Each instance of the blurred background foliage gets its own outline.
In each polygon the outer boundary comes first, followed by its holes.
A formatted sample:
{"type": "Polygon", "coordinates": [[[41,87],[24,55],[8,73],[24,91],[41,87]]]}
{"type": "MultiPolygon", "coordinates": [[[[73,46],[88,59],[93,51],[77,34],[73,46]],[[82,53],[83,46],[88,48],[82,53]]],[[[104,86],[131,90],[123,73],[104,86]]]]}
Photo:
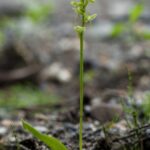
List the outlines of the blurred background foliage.
{"type": "Polygon", "coordinates": [[[19,32],[18,26],[23,20],[24,24],[26,22],[28,22],[32,24],[38,24],[44,22],[42,21],[46,21],[46,18],[51,14],[53,10],[53,6],[51,2],[51,1],[46,2],[46,3],[38,1],[32,0],[30,1],[22,1],[23,5],[24,3],[24,8],[21,9],[23,9],[21,14],[16,17],[9,16],[5,15],[5,14],[1,16],[0,27],[0,45],[2,46],[4,44],[5,40],[5,35],[4,31],[8,29],[9,28],[15,29],[17,33],[18,32],[19,32]]]}
{"type": "Polygon", "coordinates": [[[22,85],[18,85],[20,84],[16,85],[15,85],[8,88],[3,89],[5,90],[0,91],[0,107],[3,108],[11,108],[15,109],[24,108],[31,108],[36,106],[40,106],[39,107],[43,105],[47,106],[47,105],[51,106],[58,103],[59,98],[57,97],[60,97],[53,94],[54,93],[49,93],[42,91],[36,87],[30,84],[22,85]]]}
{"type": "MultiPolygon", "coordinates": [[[[16,32],[16,37],[18,34],[19,36],[22,29],[19,28],[20,24],[27,22],[36,26],[39,24],[45,23],[46,19],[49,18],[49,17],[53,10],[53,6],[50,0],[46,3],[44,2],[33,0],[29,0],[27,1],[22,1],[24,7],[22,8],[22,12],[18,15],[14,16],[2,14],[0,22],[0,46],[2,50],[5,45],[6,39],[6,34],[8,30],[12,30],[16,32]]],[[[27,85],[21,84],[13,85],[7,88],[2,89],[0,92],[0,107],[9,108],[18,108],[33,107],[36,105],[44,105],[48,104],[50,105],[55,104],[58,102],[58,98],[56,95],[52,94],[42,91],[32,84],[32,83],[27,85]]]]}

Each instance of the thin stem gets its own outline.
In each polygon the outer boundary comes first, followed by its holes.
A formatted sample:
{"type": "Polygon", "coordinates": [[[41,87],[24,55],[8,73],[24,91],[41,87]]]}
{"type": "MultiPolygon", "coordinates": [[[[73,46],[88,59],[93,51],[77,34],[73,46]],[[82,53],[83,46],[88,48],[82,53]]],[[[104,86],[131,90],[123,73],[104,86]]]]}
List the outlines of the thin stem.
{"type": "Polygon", "coordinates": [[[80,36],[80,122],[79,141],[80,150],[82,150],[82,137],[83,123],[83,109],[84,105],[83,107],[84,92],[84,76],[83,78],[84,74],[84,53],[83,55],[84,51],[83,53],[84,49],[83,39],[84,35],[82,33],[80,36]]]}
{"type": "MultiPolygon", "coordinates": [[[[84,105],[83,107],[84,103],[84,30],[81,34],[80,32],[80,123],[79,127],[80,125],[79,130],[79,149],[82,150],[83,144],[83,136],[82,138],[83,134],[82,136],[83,132],[83,113],[84,105]]],[[[83,14],[81,22],[82,27],[85,27],[85,18],[83,14]]],[[[85,12],[85,7],[83,7],[83,11],[85,12]]],[[[86,1],[82,0],[83,3],[86,1]]]]}

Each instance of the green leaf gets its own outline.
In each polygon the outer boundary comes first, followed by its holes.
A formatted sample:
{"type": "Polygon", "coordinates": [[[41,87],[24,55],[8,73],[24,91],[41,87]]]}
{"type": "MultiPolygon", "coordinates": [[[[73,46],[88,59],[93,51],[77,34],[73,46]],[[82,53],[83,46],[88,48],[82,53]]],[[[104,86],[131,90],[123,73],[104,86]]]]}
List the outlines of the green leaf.
{"type": "Polygon", "coordinates": [[[123,23],[119,23],[115,24],[112,30],[111,35],[113,37],[117,37],[124,31],[124,27],[125,27],[123,23]]]}
{"type": "Polygon", "coordinates": [[[24,121],[22,121],[23,127],[25,129],[28,131],[34,136],[38,139],[45,143],[50,149],[51,147],[51,150],[69,150],[64,146],[66,145],[64,145],[57,139],[51,136],[49,136],[45,134],[43,134],[38,131],[34,128],[28,123],[24,121]]]}
{"type": "Polygon", "coordinates": [[[132,10],[129,16],[129,18],[130,22],[134,22],[138,20],[138,19],[142,13],[144,9],[144,6],[141,4],[137,4],[132,10]]]}

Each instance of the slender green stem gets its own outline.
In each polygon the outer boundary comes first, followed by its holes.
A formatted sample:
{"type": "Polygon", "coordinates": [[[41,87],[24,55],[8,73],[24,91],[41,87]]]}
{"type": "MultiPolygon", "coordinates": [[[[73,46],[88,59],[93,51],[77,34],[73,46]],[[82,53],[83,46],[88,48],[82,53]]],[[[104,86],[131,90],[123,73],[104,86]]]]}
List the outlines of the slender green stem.
{"type": "Polygon", "coordinates": [[[80,36],[80,120],[79,135],[79,144],[80,150],[82,150],[82,137],[83,123],[83,109],[84,105],[83,107],[84,92],[84,80],[83,82],[84,78],[83,80],[84,76],[84,51],[83,53],[84,49],[83,39],[84,35],[82,33],[80,36]]]}
{"type": "Polygon", "coordinates": [[[86,9],[89,3],[93,3],[96,1],[94,0],[83,0],[77,1],[73,0],[71,3],[71,4],[75,10],[75,11],[81,18],[81,25],[77,26],[75,26],[75,30],[79,36],[80,40],[80,115],[79,132],[79,150],[82,150],[83,144],[82,133],[83,135],[83,116],[84,100],[84,40],[85,26],[87,22],[91,22],[92,20],[96,18],[96,14],[90,15],[86,12],[86,9]]]}
{"type": "MultiPolygon", "coordinates": [[[[79,127],[80,125],[79,130],[79,149],[82,150],[83,144],[83,140],[82,135],[83,137],[82,133],[83,135],[83,113],[84,105],[83,107],[84,103],[84,32],[81,32],[80,35],[80,123],[79,127]]],[[[82,27],[85,27],[85,19],[83,14],[81,23],[82,27]]],[[[85,11],[85,9],[83,6],[83,11],[85,11]]],[[[81,1],[84,3],[84,0],[81,1]]]]}

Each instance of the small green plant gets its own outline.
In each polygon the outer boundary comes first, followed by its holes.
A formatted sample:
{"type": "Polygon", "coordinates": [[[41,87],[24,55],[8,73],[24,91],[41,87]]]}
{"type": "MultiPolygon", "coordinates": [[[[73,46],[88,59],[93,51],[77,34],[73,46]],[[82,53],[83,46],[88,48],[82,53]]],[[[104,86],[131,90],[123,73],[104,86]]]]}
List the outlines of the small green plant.
{"type": "Polygon", "coordinates": [[[34,23],[40,22],[46,19],[46,18],[52,11],[52,4],[51,2],[44,4],[41,3],[33,0],[30,2],[29,8],[28,6],[26,13],[25,11],[24,18],[25,16],[28,20],[29,19],[34,23]]]}
{"type": "Polygon", "coordinates": [[[81,18],[81,22],[80,25],[74,27],[74,28],[78,35],[80,40],[80,115],[79,132],[79,149],[82,150],[82,144],[83,146],[82,138],[83,122],[83,105],[84,89],[84,35],[86,28],[86,23],[90,22],[96,18],[96,14],[92,14],[91,16],[91,14],[87,12],[87,8],[90,3],[94,3],[96,1],[94,0],[81,0],[79,1],[72,1],[71,4],[73,7],[78,16],[81,18]]]}
{"type": "MultiPolygon", "coordinates": [[[[144,6],[143,3],[137,3],[132,9],[129,14],[129,18],[127,22],[126,23],[120,22],[115,24],[112,30],[111,35],[114,38],[120,36],[121,34],[126,33],[132,34],[132,36],[134,35],[139,36],[137,35],[139,34],[134,31],[134,26],[135,24],[138,20],[144,10],[144,6]]],[[[139,35],[140,36],[145,35],[145,37],[148,37],[147,33],[146,35],[143,33],[140,34],[142,35],[139,35]]]]}
{"type": "MultiPolygon", "coordinates": [[[[123,109],[125,113],[125,119],[127,124],[129,128],[129,129],[133,130],[131,129],[138,129],[136,130],[135,131],[135,135],[139,142],[137,144],[133,144],[132,149],[133,150],[143,150],[139,148],[143,147],[142,146],[141,137],[141,133],[139,129],[139,128],[141,125],[139,121],[139,112],[136,106],[136,103],[133,97],[133,76],[130,70],[127,67],[128,73],[128,87],[127,85],[128,97],[129,105],[126,105],[121,99],[121,102],[123,109]],[[131,118],[128,118],[129,117],[131,118]]],[[[125,148],[126,150],[126,147],[125,148]]]]}
{"type": "Polygon", "coordinates": [[[139,122],[138,117],[139,115],[136,107],[136,103],[133,97],[133,76],[130,70],[128,69],[127,68],[128,72],[128,84],[127,88],[128,94],[128,100],[130,105],[128,107],[122,100],[121,102],[124,110],[126,114],[127,115],[132,117],[132,122],[126,118],[127,123],[129,128],[131,129],[134,128],[138,128],[139,126],[139,122]]]}

